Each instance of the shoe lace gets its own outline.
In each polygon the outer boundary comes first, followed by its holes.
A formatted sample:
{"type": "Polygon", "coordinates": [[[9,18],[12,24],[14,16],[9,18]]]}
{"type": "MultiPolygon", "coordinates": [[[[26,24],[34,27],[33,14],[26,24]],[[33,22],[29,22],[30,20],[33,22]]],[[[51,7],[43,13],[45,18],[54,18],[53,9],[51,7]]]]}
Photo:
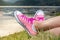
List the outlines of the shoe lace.
{"type": "Polygon", "coordinates": [[[34,22],[32,21],[36,19],[32,18],[28,18],[27,16],[23,15],[21,16],[23,19],[24,20],[31,24],[34,22]]]}

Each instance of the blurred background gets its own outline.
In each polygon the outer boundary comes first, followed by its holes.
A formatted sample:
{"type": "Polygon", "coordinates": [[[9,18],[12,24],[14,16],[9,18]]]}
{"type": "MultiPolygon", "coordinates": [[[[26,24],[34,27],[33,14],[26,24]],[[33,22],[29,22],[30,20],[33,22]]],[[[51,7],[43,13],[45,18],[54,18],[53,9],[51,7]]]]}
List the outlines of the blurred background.
{"type": "Polygon", "coordinates": [[[10,6],[15,6],[13,5],[18,6],[60,6],[60,0],[0,0],[0,5],[2,6],[6,5],[5,6],[9,5],[10,6]]]}
{"type": "Polygon", "coordinates": [[[13,13],[15,13],[13,12],[17,10],[20,11],[24,14],[30,15],[33,16],[31,14],[35,15],[33,14],[35,14],[37,10],[43,10],[45,14],[46,15],[55,16],[60,14],[60,6],[0,6],[0,12],[3,12],[1,13],[0,14],[1,15],[6,16],[10,16],[14,17],[13,13]]]}

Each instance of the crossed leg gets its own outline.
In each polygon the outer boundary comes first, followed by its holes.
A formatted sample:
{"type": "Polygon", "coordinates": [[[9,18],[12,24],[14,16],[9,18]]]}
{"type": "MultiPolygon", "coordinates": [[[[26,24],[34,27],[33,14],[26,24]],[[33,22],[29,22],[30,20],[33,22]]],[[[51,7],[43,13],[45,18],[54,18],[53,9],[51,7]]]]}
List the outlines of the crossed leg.
{"type": "Polygon", "coordinates": [[[60,35],[60,27],[56,27],[58,28],[54,28],[47,31],[55,35],[60,35]]]}
{"type": "Polygon", "coordinates": [[[48,32],[52,33],[56,35],[59,35],[60,33],[60,16],[57,16],[46,20],[42,22],[34,21],[35,28],[38,30],[44,29],[42,30],[46,31],[50,31],[48,32]]]}

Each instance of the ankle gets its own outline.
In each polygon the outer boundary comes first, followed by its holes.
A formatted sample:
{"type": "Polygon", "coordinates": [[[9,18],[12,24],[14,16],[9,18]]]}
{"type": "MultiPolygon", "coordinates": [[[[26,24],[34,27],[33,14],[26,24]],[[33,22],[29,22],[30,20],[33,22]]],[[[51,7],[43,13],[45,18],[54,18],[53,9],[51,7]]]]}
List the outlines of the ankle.
{"type": "Polygon", "coordinates": [[[43,24],[43,20],[42,22],[36,21],[34,22],[34,26],[38,32],[41,28],[42,30],[42,28],[44,25],[43,24]]]}
{"type": "Polygon", "coordinates": [[[36,30],[38,31],[39,27],[37,26],[39,25],[38,21],[34,21],[33,23],[36,30]]]}

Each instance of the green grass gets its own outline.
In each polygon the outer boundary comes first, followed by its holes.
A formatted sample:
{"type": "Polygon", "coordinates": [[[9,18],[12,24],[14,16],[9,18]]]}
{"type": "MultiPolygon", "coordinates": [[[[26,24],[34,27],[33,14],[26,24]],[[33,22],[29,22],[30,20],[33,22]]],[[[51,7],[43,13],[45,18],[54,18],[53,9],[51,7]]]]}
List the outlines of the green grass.
{"type": "Polygon", "coordinates": [[[9,35],[10,36],[0,37],[0,40],[60,40],[60,36],[56,36],[51,34],[48,32],[38,32],[40,33],[36,36],[29,36],[27,32],[26,31],[22,31],[24,32],[21,32],[9,35]]]}

